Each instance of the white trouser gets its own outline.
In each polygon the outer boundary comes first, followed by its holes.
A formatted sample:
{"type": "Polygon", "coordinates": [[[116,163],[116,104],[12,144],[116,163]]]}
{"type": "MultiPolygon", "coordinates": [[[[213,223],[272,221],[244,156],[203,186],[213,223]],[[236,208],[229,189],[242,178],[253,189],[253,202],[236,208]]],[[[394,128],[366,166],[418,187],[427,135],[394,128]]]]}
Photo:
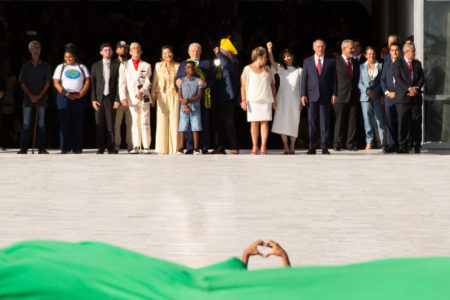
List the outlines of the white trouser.
{"type": "Polygon", "coordinates": [[[140,146],[140,137],[139,126],[141,126],[142,138],[142,144],[143,148],[150,148],[151,139],[150,128],[150,104],[148,103],[141,102],[141,124],[139,124],[139,104],[129,106],[132,119],[132,127],[131,129],[132,133],[132,137],[133,147],[135,148],[140,146]]]}

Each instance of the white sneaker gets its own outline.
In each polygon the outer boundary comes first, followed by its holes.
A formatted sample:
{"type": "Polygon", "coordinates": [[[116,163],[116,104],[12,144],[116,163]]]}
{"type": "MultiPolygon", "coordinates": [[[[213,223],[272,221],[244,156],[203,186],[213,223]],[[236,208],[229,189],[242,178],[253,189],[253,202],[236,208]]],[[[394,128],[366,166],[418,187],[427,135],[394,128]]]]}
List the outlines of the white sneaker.
{"type": "Polygon", "coordinates": [[[144,148],[143,150],[143,154],[151,154],[151,152],[149,148],[144,148]]]}
{"type": "Polygon", "coordinates": [[[184,155],[185,153],[185,149],[184,148],[180,148],[177,152],[176,154],[179,155],[184,155]]]}
{"type": "Polygon", "coordinates": [[[201,155],[201,151],[198,149],[194,149],[193,154],[196,155],[201,155]]]}
{"type": "Polygon", "coordinates": [[[135,147],[137,148],[135,148],[130,151],[129,150],[129,154],[139,154],[139,148],[135,147]]]}

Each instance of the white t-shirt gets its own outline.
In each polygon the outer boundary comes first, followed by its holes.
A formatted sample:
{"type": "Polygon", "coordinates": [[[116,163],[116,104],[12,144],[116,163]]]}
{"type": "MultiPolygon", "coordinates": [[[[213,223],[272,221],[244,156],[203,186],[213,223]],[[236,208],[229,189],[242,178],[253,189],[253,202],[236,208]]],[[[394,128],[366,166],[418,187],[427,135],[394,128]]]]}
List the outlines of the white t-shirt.
{"type": "Polygon", "coordinates": [[[65,64],[59,64],[55,70],[53,77],[53,79],[60,79],[62,85],[67,92],[72,93],[79,92],[83,89],[85,77],[87,78],[91,76],[87,68],[82,64],[69,65],[65,64]],[[63,72],[61,76],[62,67],[63,68],[63,72]],[[83,71],[82,73],[81,68],[83,71]]]}

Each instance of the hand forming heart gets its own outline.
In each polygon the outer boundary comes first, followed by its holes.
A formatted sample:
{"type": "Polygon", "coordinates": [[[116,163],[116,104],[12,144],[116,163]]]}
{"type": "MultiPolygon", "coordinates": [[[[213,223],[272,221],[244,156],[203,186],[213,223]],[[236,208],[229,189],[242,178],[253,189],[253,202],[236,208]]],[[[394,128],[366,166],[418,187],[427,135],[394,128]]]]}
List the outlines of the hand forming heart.
{"type": "Polygon", "coordinates": [[[282,258],[284,266],[290,266],[289,260],[287,254],[283,248],[277,243],[271,240],[267,242],[261,240],[257,240],[250,245],[244,252],[243,257],[242,255],[242,260],[247,267],[249,257],[254,255],[258,255],[266,258],[272,255],[278,256],[282,258]],[[262,252],[262,247],[267,247],[272,249],[271,251],[266,253],[262,252]]]}

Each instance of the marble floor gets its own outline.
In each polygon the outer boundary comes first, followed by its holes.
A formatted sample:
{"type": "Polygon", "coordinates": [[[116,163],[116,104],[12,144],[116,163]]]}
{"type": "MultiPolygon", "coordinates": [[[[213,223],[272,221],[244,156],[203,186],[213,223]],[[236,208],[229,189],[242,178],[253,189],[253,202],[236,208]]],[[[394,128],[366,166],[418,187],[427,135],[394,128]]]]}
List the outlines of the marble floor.
{"type": "MultiPolygon", "coordinates": [[[[427,150],[419,155],[385,155],[378,150],[333,153],[329,156],[306,156],[304,151],[297,151],[297,155],[280,155],[281,151],[273,151],[268,156],[250,156],[246,150],[239,156],[197,156],[129,155],[124,152],[118,155],[96,155],[94,150],[88,150],[82,155],[59,155],[55,149],[50,155],[16,155],[13,150],[0,153],[0,248],[24,239],[54,239],[68,241],[93,240],[107,242],[156,257],[167,259],[193,267],[199,267],[241,254],[248,244],[257,239],[278,241],[288,252],[293,265],[321,265],[340,264],[391,257],[450,256],[450,150],[427,150]]],[[[277,258],[264,259],[257,257],[250,261],[250,268],[272,267],[281,265],[277,258]]]]}

